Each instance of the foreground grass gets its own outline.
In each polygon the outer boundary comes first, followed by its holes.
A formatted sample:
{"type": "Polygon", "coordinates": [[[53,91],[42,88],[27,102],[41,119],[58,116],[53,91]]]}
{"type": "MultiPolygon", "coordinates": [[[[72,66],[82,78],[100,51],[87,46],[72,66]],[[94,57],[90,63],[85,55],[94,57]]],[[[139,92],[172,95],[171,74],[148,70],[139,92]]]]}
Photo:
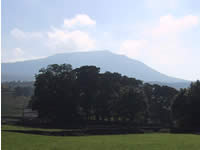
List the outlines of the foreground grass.
{"type": "MultiPolygon", "coordinates": [[[[200,135],[182,134],[140,134],[118,135],[93,136],[84,136],[74,137],[76,136],[70,137],[71,136],[61,137],[36,135],[17,133],[6,132],[2,131],[2,149],[5,150],[200,150],[200,135]]],[[[3,129],[19,128],[18,127],[8,126],[3,126],[2,130],[3,129]]]]}

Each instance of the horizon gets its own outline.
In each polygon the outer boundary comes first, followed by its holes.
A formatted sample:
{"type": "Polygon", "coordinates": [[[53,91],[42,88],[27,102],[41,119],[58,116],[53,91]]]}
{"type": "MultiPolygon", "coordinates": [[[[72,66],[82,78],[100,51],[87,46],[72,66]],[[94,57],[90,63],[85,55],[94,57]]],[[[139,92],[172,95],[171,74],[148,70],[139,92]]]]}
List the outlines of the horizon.
{"type": "Polygon", "coordinates": [[[191,81],[200,80],[200,70],[195,69],[200,65],[199,55],[200,57],[200,47],[198,39],[200,38],[200,11],[198,7],[200,2],[193,0],[189,1],[185,0],[165,0],[161,2],[158,0],[151,0],[133,1],[129,0],[123,1],[121,0],[117,2],[113,0],[109,1],[92,1],[87,0],[83,2],[79,0],[73,1],[68,1],[60,0],[56,2],[34,0],[26,1],[22,0],[16,1],[6,0],[2,0],[2,46],[1,55],[3,63],[37,59],[46,57],[61,53],[82,52],[95,51],[100,49],[107,50],[115,54],[119,54],[124,55],[132,59],[137,60],[166,75],[191,81]]]}

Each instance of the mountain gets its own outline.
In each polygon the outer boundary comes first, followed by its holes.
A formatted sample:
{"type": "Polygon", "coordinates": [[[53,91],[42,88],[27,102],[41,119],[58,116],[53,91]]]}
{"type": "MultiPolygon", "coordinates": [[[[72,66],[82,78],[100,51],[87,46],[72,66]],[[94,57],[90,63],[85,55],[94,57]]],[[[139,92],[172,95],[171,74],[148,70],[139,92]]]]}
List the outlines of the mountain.
{"type": "Polygon", "coordinates": [[[122,55],[115,54],[111,52],[107,51],[93,51],[91,52],[80,52],[68,53],[58,54],[44,58],[40,59],[24,61],[12,63],[2,63],[2,81],[21,80],[25,81],[29,81],[34,80],[34,75],[39,72],[38,71],[40,68],[45,67],[50,64],[61,64],[65,63],[72,64],[73,68],[76,68],[85,65],[94,65],[101,68],[101,72],[109,71],[112,72],[118,72],[124,75],[145,81],[145,82],[149,82],[153,81],[165,83],[177,83],[188,82],[185,80],[176,78],[168,76],[157,71],[148,66],[141,62],[130,58],[126,56],[122,55]]]}
{"type": "Polygon", "coordinates": [[[187,81],[189,82],[170,82],[172,83],[168,82],[169,83],[165,82],[160,82],[154,81],[156,82],[147,82],[150,84],[157,84],[161,86],[167,86],[172,87],[176,89],[187,88],[190,86],[191,82],[187,81]]]}

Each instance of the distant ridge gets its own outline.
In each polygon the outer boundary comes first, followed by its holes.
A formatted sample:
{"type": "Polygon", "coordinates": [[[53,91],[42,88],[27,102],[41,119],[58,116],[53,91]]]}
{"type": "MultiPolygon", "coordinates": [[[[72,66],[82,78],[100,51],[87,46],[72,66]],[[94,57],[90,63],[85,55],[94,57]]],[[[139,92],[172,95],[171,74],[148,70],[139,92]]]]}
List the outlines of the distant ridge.
{"type": "Polygon", "coordinates": [[[148,66],[141,62],[127,57],[127,56],[115,54],[109,51],[105,50],[101,51],[79,52],[57,54],[44,58],[24,61],[12,63],[2,63],[2,81],[8,81],[17,80],[30,81],[34,80],[34,75],[38,72],[40,68],[45,67],[50,64],[61,64],[65,63],[70,64],[75,68],[85,65],[94,65],[101,68],[101,72],[109,71],[112,72],[118,72],[124,75],[145,81],[146,82],[151,82],[176,83],[187,82],[189,81],[168,76],[157,71],[148,66]]]}

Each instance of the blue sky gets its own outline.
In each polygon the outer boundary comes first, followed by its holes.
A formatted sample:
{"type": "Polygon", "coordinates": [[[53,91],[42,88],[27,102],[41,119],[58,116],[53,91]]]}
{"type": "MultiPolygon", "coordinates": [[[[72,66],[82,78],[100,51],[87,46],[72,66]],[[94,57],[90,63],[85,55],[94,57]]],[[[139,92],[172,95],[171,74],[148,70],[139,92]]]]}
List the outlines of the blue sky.
{"type": "Polygon", "coordinates": [[[138,1],[134,0],[72,0],[59,0],[55,1],[51,0],[2,0],[2,62],[9,62],[40,58],[58,53],[79,51],[108,50],[118,54],[123,54],[131,58],[139,60],[159,71],[168,75],[189,80],[195,80],[200,79],[200,70],[197,69],[200,65],[199,55],[200,57],[200,0],[142,0],[138,1]]]}

